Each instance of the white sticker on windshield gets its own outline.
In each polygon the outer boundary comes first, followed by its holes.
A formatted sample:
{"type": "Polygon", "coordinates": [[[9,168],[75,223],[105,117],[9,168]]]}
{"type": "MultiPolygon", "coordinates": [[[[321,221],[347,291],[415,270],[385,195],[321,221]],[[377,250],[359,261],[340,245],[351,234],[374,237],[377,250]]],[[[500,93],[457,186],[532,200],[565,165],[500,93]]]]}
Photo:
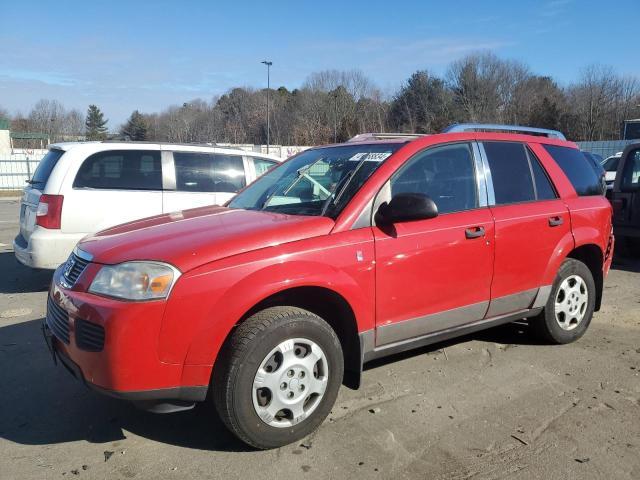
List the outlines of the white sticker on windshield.
{"type": "Polygon", "coordinates": [[[366,161],[381,162],[390,156],[392,152],[359,152],[350,157],[348,161],[362,161],[362,160],[366,161]]]}

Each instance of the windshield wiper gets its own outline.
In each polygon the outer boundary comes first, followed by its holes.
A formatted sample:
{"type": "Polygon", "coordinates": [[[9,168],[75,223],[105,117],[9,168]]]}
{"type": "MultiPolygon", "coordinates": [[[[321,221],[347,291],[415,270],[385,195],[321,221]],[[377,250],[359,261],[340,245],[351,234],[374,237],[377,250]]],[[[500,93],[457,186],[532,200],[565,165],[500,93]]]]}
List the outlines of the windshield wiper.
{"type": "Polygon", "coordinates": [[[331,196],[326,200],[323,206],[321,215],[324,216],[326,212],[331,204],[336,205],[346,190],[351,180],[355,175],[367,159],[368,154],[366,154],[358,163],[354,169],[345,176],[336,187],[337,194],[332,198],[331,196]]]}

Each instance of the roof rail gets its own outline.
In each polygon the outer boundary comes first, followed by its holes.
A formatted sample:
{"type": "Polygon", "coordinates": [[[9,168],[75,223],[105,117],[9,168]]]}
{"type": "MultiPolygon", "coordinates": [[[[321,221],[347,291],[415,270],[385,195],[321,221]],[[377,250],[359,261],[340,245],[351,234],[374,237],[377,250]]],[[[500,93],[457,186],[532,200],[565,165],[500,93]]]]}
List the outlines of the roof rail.
{"type": "Polygon", "coordinates": [[[501,132],[518,133],[545,136],[549,138],[554,138],[562,140],[566,140],[564,134],[559,131],[555,130],[532,127],[512,125],[491,124],[469,123],[463,124],[454,124],[449,126],[443,130],[443,133],[470,132],[501,132]]]}
{"type": "Polygon", "coordinates": [[[348,140],[348,142],[355,142],[371,140],[379,140],[402,139],[406,139],[408,140],[426,136],[426,134],[402,133],[363,133],[355,136],[348,140]]]}

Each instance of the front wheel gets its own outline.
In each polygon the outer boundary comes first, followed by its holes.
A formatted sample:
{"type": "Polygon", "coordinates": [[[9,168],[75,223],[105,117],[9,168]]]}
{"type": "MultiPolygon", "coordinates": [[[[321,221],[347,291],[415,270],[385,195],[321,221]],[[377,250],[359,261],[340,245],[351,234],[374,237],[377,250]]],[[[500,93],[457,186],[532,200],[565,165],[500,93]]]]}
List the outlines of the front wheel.
{"type": "Polygon", "coordinates": [[[343,356],[339,340],[332,328],[323,319],[308,311],[294,307],[271,307],[256,313],[238,326],[225,344],[215,367],[212,385],[213,396],[219,415],[227,427],[240,439],[251,446],[262,449],[279,447],[301,439],[317,428],[327,416],[335,401],[343,376],[343,356]]]}
{"type": "Polygon", "coordinates": [[[586,331],[593,316],[595,305],[595,283],[590,270],[585,264],[575,259],[567,258],[562,264],[559,269],[546,305],[542,313],[537,317],[531,320],[531,325],[542,339],[551,343],[564,344],[572,342],[580,338],[586,331]]]}

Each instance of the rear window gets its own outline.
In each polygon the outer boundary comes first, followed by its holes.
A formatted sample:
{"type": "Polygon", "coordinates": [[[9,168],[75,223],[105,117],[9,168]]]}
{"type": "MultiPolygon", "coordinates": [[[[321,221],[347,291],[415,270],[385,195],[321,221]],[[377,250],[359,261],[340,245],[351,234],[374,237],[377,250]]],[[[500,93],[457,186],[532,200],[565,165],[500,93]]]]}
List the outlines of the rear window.
{"type": "Polygon", "coordinates": [[[545,149],[553,158],[563,171],[570,181],[579,196],[583,196],[602,195],[602,185],[599,177],[594,168],[580,150],[568,147],[548,145],[544,145],[545,149]]]}
{"type": "Polygon", "coordinates": [[[55,149],[52,149],[43,157],[35,171],[29,183],[35,188],[41,189],[45,187],[48,180],[55,166],[60,158],[64,155],[64,151],[55,149]]]}
{"type": "Polygon", "coordinates": [[[234,193],[244,187],[246,182],[243,160],[240,155],[232,155],[201,153],[173,152],[176,174],[176,187],[178,191],[205,192],[219,192],[234,193]]]}
{"type": "Polygon", "coordinates": [[[97,153],[87,158],[80,168],[73,184],[73,188],[113,189],[128,190],[162,190],[162,175],[160,155],[160,151],[146,151],[125,150],[121,151],[108,151],[97,153]]]}

